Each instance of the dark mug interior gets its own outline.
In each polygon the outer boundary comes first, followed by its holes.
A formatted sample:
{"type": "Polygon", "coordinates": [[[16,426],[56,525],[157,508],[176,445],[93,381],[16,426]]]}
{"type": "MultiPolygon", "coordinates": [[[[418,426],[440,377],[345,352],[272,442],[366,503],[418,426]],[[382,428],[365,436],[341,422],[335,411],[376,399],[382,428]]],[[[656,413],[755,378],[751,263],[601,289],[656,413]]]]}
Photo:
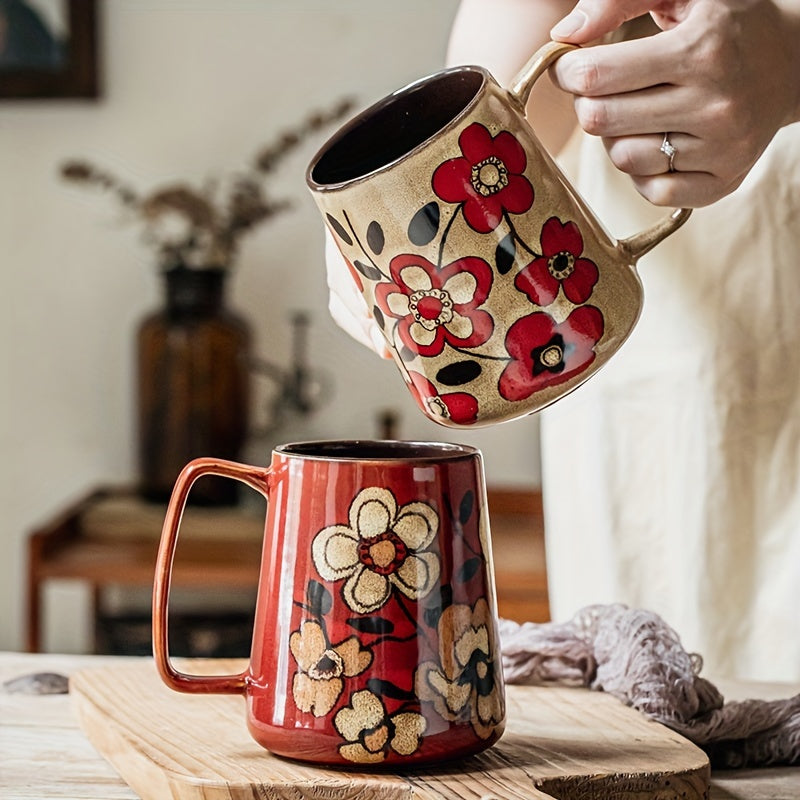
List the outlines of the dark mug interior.
{"type": "Polygon", "coordinates": [[[355,461],[440,461],[474,456],[479,452],[471,446],[447,443],[406,441],[396,440],[322,440],[304,442],[288,443],[275,448],[275,452],[283,455],[316,459],[350,460],[355,461]]]}
{"type": "Polygon", "coordinates": [[[307,182],[312,189],[321,189],[364,177],[400,159],[431,138],[465,111],[478,94],[488,75],[480,67],[464,66],[444,70],[414,83],[382,99],[352,119],[328,140],[313,159],[307,171],[307,182]]]}

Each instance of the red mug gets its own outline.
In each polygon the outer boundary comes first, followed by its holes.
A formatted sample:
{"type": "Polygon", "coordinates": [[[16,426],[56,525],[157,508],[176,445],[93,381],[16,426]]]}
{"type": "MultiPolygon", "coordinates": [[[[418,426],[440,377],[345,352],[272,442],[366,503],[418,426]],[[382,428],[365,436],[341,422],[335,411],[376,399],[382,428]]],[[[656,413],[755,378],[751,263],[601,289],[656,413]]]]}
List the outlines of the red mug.
{"type": "Polygon", "coordinates": [[[496,604],[482,459],[478,450],[462,445],[389,441],[324,441],[287,444],[275,449],[268,469],[209,458],[193,460],[179,475],[168,507],[158,553],[153,598],[153,640],[156,665],[165,684],[178,692],[243,694],[247,702],[247,723],[252,737],[273,754],[319,764],[355,766],[421,764],[474,754],[492,745],[502,734],[506,711],[498,640],[496,604]],[[168,603],[172,565],[182,513],[193,482],[207,473],[239,480],[267,498],[265,534],[251,652],[247,669],[236,675],[204,676],[181,673],[171,663],[168,650],[168,603]]]}

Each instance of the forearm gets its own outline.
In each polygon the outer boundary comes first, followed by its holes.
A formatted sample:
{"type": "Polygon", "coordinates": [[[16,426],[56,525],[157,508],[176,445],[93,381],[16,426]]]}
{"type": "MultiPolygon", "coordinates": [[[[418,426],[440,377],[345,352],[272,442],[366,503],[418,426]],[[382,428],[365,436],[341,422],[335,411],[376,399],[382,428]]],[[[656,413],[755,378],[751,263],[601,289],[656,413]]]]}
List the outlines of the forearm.
{"type": "MultiPolygon", "coordinates": [[[[483,66],[503,85],[507,85],[535,51],[549,40],[551,27],[574,7],[572,0],[462,0],[452,29],[448,52],[448,64],[477,64],[483,66]]],[[[528,105],[528,115],[537,134],[547,148],[555,154],[562,147],[576,125],[571,96],[554,86],[547,77],[537,82],[528,105]]]]}
{"type": "Polygon", "coordinates": [[[786,124],[800,122],[800,0],[779,0],[775,4],[784,22],[784,28],[786,32],[784,43],[787,58],[792,59],[794,64],[793,73],[796,77],[794,88],[795,92],[795,99],[793,112],[787,120],[786,124]]]}

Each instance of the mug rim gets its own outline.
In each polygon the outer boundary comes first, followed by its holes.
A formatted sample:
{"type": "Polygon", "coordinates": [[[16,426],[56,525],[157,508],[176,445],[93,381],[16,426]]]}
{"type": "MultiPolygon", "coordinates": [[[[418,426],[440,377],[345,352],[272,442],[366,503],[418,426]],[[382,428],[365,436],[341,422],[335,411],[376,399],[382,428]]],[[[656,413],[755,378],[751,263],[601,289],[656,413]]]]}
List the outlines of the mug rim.
{"type": "Polygon", "coordinates": [[[424,148],[436,137],[456,126],[462,118],[474,108],[492,77],[486,68],[473,64],[463,64],[443,69],[417,79],[383,97],[358,113],[331,135],[315,153],[306,170],[306,184],[312,191],[322,193],[331,192],[364,181],[382,173],[403,162],[424,148]],[[382,111],[406,96],[437,80],[460,73],[473,73],[481,75],[481,82],[468,102],[448,120],[414,146],[396,157],[379,166],[343,180],[320,183],[313,176],[323,157],[339,143],[370,119],[375,117],[382,111]]]}
{"type": "Polygon", "coordinates": [[[395,464],[428,464],[475,458],[481,455],[480,450],[470,445],[455,443],[408,440],[354,439],[323,439],[317,440],[288,442],[273,448],[273,452],[282,456],[304,460],[346,462],[354,463],[361,462],[395,464]]]}

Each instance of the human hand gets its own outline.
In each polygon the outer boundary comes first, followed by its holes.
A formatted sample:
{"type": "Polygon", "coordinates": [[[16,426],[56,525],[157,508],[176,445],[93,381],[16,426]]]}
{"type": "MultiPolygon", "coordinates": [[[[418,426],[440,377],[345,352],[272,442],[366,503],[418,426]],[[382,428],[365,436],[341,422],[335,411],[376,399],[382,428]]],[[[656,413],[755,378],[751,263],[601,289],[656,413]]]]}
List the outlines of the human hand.
{"type": "Polygon", "coordinates": [[[554,39],[584,45],[618,28],[623,22],[649,12],[662,31],[648,38],[583,48],[563,55],[550,72],[560,88],[575,95],[575,110],[582,129],[602,138],[613,165],[630,176],[639,193],[656,205],[696,207],[713,203],[739,186],[781,126],[800,120],[800,2],[795,0],[580,0],[574,10],[550,31],[554,39]],[[676,150],[672,164],[660,149],[666,131],[676,150]]]}
{"type": "Polygon", "coordinates": [[[331,234],[326,228],[325,252],[327,280],[329,291],[329,311],[335,322],[346,332],[358,341],[373,350],[384,358],[392,358],[380,329],[370,313],[357,285],[360,279],[339,250],[331,234]]]}

